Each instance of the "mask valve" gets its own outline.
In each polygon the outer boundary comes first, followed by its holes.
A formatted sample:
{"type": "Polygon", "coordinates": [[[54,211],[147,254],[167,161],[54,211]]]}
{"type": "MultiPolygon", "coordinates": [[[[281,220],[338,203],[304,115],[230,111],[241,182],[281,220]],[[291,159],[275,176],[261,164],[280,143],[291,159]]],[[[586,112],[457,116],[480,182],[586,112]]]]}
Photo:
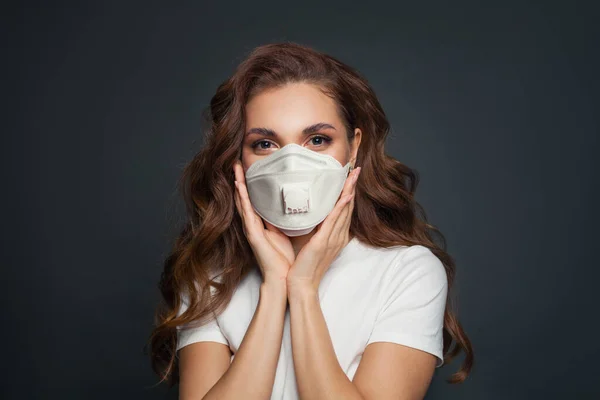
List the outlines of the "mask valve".
{"type": "Polygon", "coordinates": [[[285,214],[307,213],[310,209],[310,187],[308,183],[299,182],[297,183],[293,183],[283,184],[281,187],[281,192],[283,197],[284,213],[285,214]]]}

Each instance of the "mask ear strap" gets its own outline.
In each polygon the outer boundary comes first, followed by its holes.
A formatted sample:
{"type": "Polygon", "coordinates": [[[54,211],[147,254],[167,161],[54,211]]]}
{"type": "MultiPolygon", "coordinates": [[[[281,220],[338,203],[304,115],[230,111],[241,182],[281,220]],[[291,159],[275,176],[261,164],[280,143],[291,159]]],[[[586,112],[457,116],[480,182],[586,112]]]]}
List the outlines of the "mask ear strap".
{"type": "Polygon", "coordinates": [[[355,159],[352,159],[350,162],[349,173],[353,171],[354,167],[355,159]]]}

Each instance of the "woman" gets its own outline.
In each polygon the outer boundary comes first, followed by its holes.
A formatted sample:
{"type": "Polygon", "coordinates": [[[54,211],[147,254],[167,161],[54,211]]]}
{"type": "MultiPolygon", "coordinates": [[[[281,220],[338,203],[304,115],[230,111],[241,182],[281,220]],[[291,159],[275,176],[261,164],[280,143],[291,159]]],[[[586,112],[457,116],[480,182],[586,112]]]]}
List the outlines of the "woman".
{"type": "Polygon", "coordinates": [[[333,399],[424,398],[436,367],[451,361],[461,350],[466,354],[462,367],[448,382],[464,382],[473,365],[473,354],[470,342],[450,307],[450,291],[456,270],[452,259],[432,238],[440,232],[428,222],[414,195],[419,178],[416,172],[384,153],[384,142],[390,128],[383,110],[372,89],[356,71],[332,57],[293,42],[258,46],[218,90],[210,103],[210,127],[205,146],[185,169],[181,183],[190,216],[165,266],[160,285],[165,303],[157,313],[157,325],[151,338],[153,367],[163,380],[180,383],[180,398],[286,399],[317,398],[325,393],[333,399]]]}

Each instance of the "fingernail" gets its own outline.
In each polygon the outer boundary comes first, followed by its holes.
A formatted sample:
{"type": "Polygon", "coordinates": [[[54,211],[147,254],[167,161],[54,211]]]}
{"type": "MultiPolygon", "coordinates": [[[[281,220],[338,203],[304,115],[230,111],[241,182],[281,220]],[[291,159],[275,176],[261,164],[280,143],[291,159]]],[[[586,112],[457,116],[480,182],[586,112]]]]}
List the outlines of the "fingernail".
{"type": "Polygon", "coordinates": [[[233,182],[235,183],[236,188],[239,188],[239,184],[238,181],[233,182]]]}

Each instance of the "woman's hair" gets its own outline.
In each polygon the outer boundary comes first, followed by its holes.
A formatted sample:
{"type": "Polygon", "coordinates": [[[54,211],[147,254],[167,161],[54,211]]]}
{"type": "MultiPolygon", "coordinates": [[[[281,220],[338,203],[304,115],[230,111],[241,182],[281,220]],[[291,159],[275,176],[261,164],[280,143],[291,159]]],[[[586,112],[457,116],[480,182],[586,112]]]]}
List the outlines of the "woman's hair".
{"type": "Polygon", "coordinates": [[[159,285],[163,300],[156,312],[154,329],[148,341],[153,370],[171,386],[179,381],[178,363],[176,358],[177,326],[193,322],[203,324],[222,312],[228,304],[237,285],[257,263],[243,232],[242,222],[234,204],[234,162],[240,158],[245,128],[245,105],[255,94],[290,83],[306,83],[315,85],[335,101],[349,140],[353,140],[354,128],[359,127],[363,133],[355,165],[362,166],[361,178],[357,183],[354,208],[350,228],[351,234],[366,244],[377,247],[422,245],[427,247],[444,263],[449,287],[444,318],[443,345],[445,363],[451,362],[461,350],[466,354],[461,368],[448,379],[449,384],[465,381],[473,366],[473,353],[470,341],[452,309],[450,292],[455,276],[455,262],[445,250],[447,242],[438,229],[428,223],[423,209],[414,197],[419,180],[419,173],[384,153],[384,143],[391,126],[373,90],[359,72],[330,56],[294,42],[265,44],[254,49],[230,78],[219,86],[205,115],[207,120],[205,144],[185,168],[179,183],[186,206],[188,218],[165,262],[159,285]],[[189,300],[188,309],[180,315],[179,311],[186,294],[189,300]],[[216,280],[210,271],[216,271],[220,279],[216,280]],[[437,237],[441,245],[434,242],[437,237]]]}

